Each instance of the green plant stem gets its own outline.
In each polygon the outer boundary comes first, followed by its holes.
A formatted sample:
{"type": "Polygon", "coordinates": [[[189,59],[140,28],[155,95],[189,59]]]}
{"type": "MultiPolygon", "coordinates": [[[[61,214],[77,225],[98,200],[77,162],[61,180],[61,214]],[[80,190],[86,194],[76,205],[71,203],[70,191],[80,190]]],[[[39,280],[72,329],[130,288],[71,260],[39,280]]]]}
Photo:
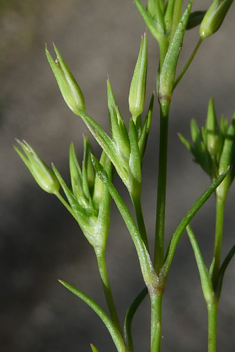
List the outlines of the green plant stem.
{"type": "Polygon", "coordinates": [[[158,41],[160,53],[159,70],[160,73],[161,71],[161,69],[167,52],[169,44],[169,42],[165,37],[163,38],[162,38],[158,41]]]}
{"type": "Polygon", "coordinates": [[[120,322],[118,316],[116,308],[114,301],[110,284],[108,276],[105,258],[105,250],[99,249],[95,249],[99,271],[103,287],[104,292],[109,310],[111,318],[113,322],[116,326],[120,333],[123,335],[120,322]]]}
{"type": "Polygon", "coordinates": [[[169,107],[168,103],[166,107],[160,103],[160,131],[159,152],[158,175],[158,184],[157,203],[156,226],[155,249],[154,266],[158,275],[161,269],[164,262],[164,244],[165,222],[165,212],[166,194],[167,172],[167,160],[168,138],[168,125],[169,107]]]}
{"type": "Polygon", "coordinates": [[[162,305],[162,300],[164,289],[165,288],[162,289],[159,287],[154,294],[150,294],[151,306],[151,352],[160,352],[161,348],[161,325],[162,305]]]}
{"type": "Polygon", "coordinates": [[[142,208],[141,201],[141,197],[139,196],[134,199],[133,200],[133,204],[135,209],[136,217],[140,234],[147,249],[149,252],[149,248],[147,234],[145,225],[144,220],[142,208]]]}
{"type": "Polygon", "coordinates": [[[204,39],[200,38],[195,48],[188,61],[179,75],[176,80],[175,80],[173,89],[175,89],[175,88],[178,84],[182,78],[189,67],[195,56],[203,40],[204,39]]]}
{"type": "Polygon", "coordinates": [[[208,352],[216,352],[216,345],[217,327],[217,319],[218,303],[217,301],[213,301],[213,303],[207,305],[208,317],[208,352]]]}
{"type": "Polygon", "coordinates": [[[219,273],[221,257],[222,240],[223,234],[224,213],[224,210],[226,197],[222,198],[221,198],[216,195],[216,224],[215,233],[214,254],[214,258],[215,262],[213,271],[212,276],[212,280],[213,286],[215,289],[217,282],[219,273]]]}
{"type": "Polygon", "coordinates": [[[66,208],[71,214],[74,218],[77,222],[77,219],[75,215],[73,210],[72,210],[70,206],[64,199],[58,191],[57,193],[55,193],[56,196],[66,208]]]}

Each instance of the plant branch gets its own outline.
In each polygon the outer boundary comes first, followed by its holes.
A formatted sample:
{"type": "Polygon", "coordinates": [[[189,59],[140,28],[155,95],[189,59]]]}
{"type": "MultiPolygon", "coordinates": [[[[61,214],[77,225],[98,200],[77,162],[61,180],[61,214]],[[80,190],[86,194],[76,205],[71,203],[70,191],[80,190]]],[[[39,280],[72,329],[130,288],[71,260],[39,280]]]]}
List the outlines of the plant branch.
{"type": "Polygon", "coordinates": [[[186,72],[193,60],[203,40],[204,39],[200,38],[194,50],[186,64],[181,72],[177,78],[174,83],[173,89],[175,89],[178,84],[186,72]]]}
{"type": "Polygon", "coordinates": [[[122,335],[123,335],[115,304],[114,301],[110,284],[108,276],[105,258],[105,250],[94,248],[95,250],[98,266],[99,271],[103,287],[104,292],[109,310],[111,317],[112,320],[115,325],[122,335]]]}

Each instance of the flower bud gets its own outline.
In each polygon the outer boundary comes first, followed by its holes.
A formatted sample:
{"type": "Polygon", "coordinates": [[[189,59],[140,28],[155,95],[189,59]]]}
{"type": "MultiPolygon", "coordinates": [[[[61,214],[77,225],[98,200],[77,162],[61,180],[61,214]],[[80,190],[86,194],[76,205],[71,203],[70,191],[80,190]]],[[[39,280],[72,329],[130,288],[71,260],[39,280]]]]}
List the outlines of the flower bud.
{"type": "Polygon", "coordinates": [[[99,351],[93,344],[89,345],[91,346],[92,352],[99,352],[99,351]]]}
{"type": "Polygon", "coordinates": [[[207,115],[206,128],[207,148],[209,152],[212,157],[215,157],[219,151],[221,146],[221,140],[219,128],[216,115],[214,104],[214,102],[212,98],[210,98],[208,106],[208,111],[207,115]]]}
{"type": "Polygon", "coordinates": [[[83,94],[80,88],[75,79],[55,45],[54,44],[54,49],[57,56],[57,59],[54,61],[47,48],[45,48],[46,55],[49,63],[57,81],[59,88],[64,99],[69,108],[77,115],[77,108],[81,109],[81,110],[85,111],[85,102],[83,94]]]}
{"type": "Polygon", "coordinates": [[[58,193],[60,186],[60,185],[54,173],[53,172],[39,157],[27,142],[23,141],[24,142],[16,141],[19,143],[26,155],[26,158],[25,155],[16,147],[14,147],[16,151],[26,165],[33,176],[35,180],[41,188],[45,191],[49,193],[54,194],[58,193]]]}
{"type": "Polygon", "coordinates": [[[139,53],[132,80],[130,88],[129,97],[129,110],[134,117],[136,117],[142,113],[144,108],[146,92],[147,67],[148,56],[147,51],[147,35],[146,32],[141,40],[141,44],[139,53]]]}
{"type": "Polygon", "coordinates": [[[84,191],[87,197],[91,196],[93,193],[95,178],[95,173],[94,168],[91,161],[92,148],[89,139],[87,135],[84,135],[84,148],[83,165],[82,169],[83,175],[83,185],[84,191]]]}
{"type": "Polygon", "coordinates": [[[233,1],[234,0],[214,0],[213,2],[207,11],[201,23],[200,30],[199,28],[199,33],[201,38],[204,39],[215,33],[218,30],[222,24],[225,17],[233,1]]]}

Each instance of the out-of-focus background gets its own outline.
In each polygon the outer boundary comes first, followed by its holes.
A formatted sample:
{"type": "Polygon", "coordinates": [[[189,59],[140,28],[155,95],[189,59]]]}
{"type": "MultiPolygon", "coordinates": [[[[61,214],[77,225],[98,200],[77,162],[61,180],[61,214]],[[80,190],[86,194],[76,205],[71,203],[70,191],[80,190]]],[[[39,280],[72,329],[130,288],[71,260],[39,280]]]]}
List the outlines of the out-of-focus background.
{"type": "MultiPolygon", "coordinates": [[[[87,306],[58,283],[57,279],[62,279],[78,287],[97,301],[102,307],[106,308],[93,250],[83,236],[77,225],[56,198],[43,192],[37,185],[13,149],[15,138],[27,140],[47,163],[53,162],[68,181],[68,151],[70,142],[74,141],[80,161],[82,157],[82,134],[87,131],[82,121],[67,108],[60,94],[44,53],[44,42],[52,52],[52,42],[55,42],[78,81],[84,93],[88,113],[92,116],[108,131],[108,117],[106,101],[106,79],[109,75],[120,109],[128,122],[128,91],[139,48],[140,38],[146,27],[132,0],[109,1],[105,0],[45,0],[37,1],[0,0],[0,78],[1,82],[0,101],[0,196],[0,346],[1,352],[57,352],[90,351],[90,342],[103,351],[115,351],[112,341],[98,317],[87,306]]],[[[172,105],[170,122],[167,209],[166,231],[168,240],[181,219],[196,199],[208,186],[210,181],[178,139],[178,132],[189,138],[189,123],[191,118],[196,118],[201,127],[205,121],[209,97],[214,96],[218,116],[223,114],[231,120],[235,107],[235,60],[234,23],[235,9],[233,5],[221,29],[202,44],[195,61],[175,92],[172,105]]],[[[163,306],[162,352],[183,351],[197,352],[206,350],[207,326],[206,307],[202,296],[197,269],[188,239],[185,233],[180,241],[168,279],[163,306]]],[[[143,286],[135,250],[121,218],[113,204],[110,234],[107,246],[107,263],[116,303],[122,320],[130,303],[143,286]]],[[[155,207],[159,117],[157,103],[154,110],[153,124],[144,164],[143,201],[148,233],[153,244],[155,207]]],[[[235,345],[235,262],[233,261],[226,274],[219,312],[218,335],[218,351],[234,351],[235,345]]],[[[208,265],[212,257],[214,222],[214,201],[213,196],[200,211],[192,223],[208,265]]],[[[147,351],[149,344],[149,303],[146,299],[135,319],[134,326],[136,351],[147,351]]],[[[234,243],[235,237],[235,190],[233,184],[227,201],[223,250],[223,258],[234,243]]],[[[149,33],[149,64],[147,100],[155,88],[155,75],[158,59],[158,50],[155,42],[149,33]]],[[[187,32],[180,60],[180,68],[186,62],[198,39],[198,28],[187,32]]],[[[194,10],[207,9],[211,0],[194,2],[194,10]]],[[[126,191],[116,176],[115,185],[123,191],[126,202],[130,204],[126,191]]],[[[93,140],[94,153],[99,156],[100,150],[93,140]]]]}

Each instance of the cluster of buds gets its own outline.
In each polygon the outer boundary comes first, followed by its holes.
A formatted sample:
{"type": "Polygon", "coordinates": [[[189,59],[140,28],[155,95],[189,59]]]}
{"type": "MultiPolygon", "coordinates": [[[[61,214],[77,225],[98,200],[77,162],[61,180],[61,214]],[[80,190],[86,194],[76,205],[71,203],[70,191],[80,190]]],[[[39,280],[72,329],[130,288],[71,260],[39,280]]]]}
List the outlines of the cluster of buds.
{"type": "MultiPolygon", "coordinates": [[[[54,194],[60,199],[76,220],[90,244],[97,250],[104,249],[106,244],[108,234],[109,226],[110,198],[109,192],[104,184],[95,173],[91,160],[92,151],[88,137],[84,135],[84,155],[82,169],[79,165],[73,144],[70,147],[69,159],[71,182],[71,191],[67,186],[58,171],[53,164],[53,171],[43,162],[29,144],[24,141],[22,142],[18,141],[26,155],[24,155],[16,146],[15,149],[30,171],[36,181],[43,190],[49,193],[54,194]],[[60,186],[67,198],[68,203],[63,199],[59,193],[60,186]]],[[[105,170],[110,180],[112,176],[111,164],[104,151],[101,156],[100,163],[105,170]]]]}
{"type": "Polygon", "coordinates": [[[141,166],[149,131],[152,115],[154,96],[152,96],[146,117],[142,125],[141,116],[144,108],[146,91],[147,65],[148,56],[147,55],[147,34],[145,33],[141,40],[140,49],[132,80],[130,87],[129,100],[129,109],[132,115],[129,124],[129,131],[128,131],[115,99],[109,79],[107,83],[108,106],[111,132],[111,137],[108,136],[98,124],[89,115],[85,113],[85,105],[83,96],[78,85],[61,55],[56,47],[54,46],[57,56],[56,63],[52,58],[46,48],[46,54],[64,99],[71,110],[77,115],[81,117],[102,148],[113,164],[117,172],[126,186],[130,194],[132,199],[140,196],[141,188],[141,166]]]}
{"type": "MultiPolygon", "coordinates": [[[[135,0],[136,5],[150,31],[156,39],[160,42],[164,39],[170,42],[173,37],[176,28],[180,21],[182,6],[182,1],[175,4],[176,0],[165,1],[163,0],[147,0],[146,10],[140,0],[135,0]]],[[[187,29],[190,29],[200,25],[200,31],[199,29],[200,37],[203,39],[213,34],[220,28],[229,9],[233,1],[234,0],[214,0],[207,11],[196,11],[191,14],[188,20],[187,29]]]]}
{"type": "Polygon", "coordinates": [[[217,196],[221,197],[226,197],[229,188],[235,176],[235,115],[230,125],[228,125],[228,120],[221,115],[220,126],[219,126],[216,115],[213,99],[210,97],[206,123],[204,128],[199,128],[195,120],[191,120],[191,135],[193,143],[192,145],[181,135],[179,135],[180,139],[187,148],[194,156],[194,161],[199,164],[212,180],[214,180],[221,174],[226,171],[229,166],[230,171],[216,191],[217,196]]]}
{"type": "MultiPolygon", "coordinates": [[[[110,200],[109,191],[101,181],[95,172],[91,161],[92,151],[90,142],[87,136],[84,136],[84,152],[82,168],[80,166],[75,151],[74,144],[70,146],[69,160],[71,183],[71,191],[67,186],[55,166],[52,167],[64,192],[77,221],[85,236],[92,246],[97,250],[104,249],[106,244],[108,234],[109,226],[110,200]]],[[[111,164],[105,153],[103,152],[99,161],[106,171],[110,180],[112,176],[111,164]]]]}
{"type": "Polygon", "coordinates": [[[181,17],[182,6],[183,2],[174,0],[165,1],[163,0],[147,0],[147,4],[146,9],[140,0],[134,0],[135,3],[149,30],[158,42],[160,51],[160,58],[159,73],[157,81],[157,90],[160,100],[170,101],[173,90],[177,63],[182,45],[185,31],[200,25],[199,33],[200,35],[200,43],[207,37],[215,33],[220,27],[233,1],[234,0],[214,0],[207,11],[199,11],[191,12],[192,8],[192,1],[190,1],[182,16],[181,17]]]}
{"type": "Polygon", "coordinates": [[[107,135],[99,125],[87,114],[83,111],[79,109],[79,114],[97,141],[110,159],[116,170],[129,192],[132,199],[133,200],[140,197],[141,189],[141,168],[143,156],[145,149],[149,132],[150,125],[152,117],[153,104],[154,100],[154,95],[152,96],[147,115],[142,125],[141,115],[138,115],[136,119],[130,118],[129,123],[129,131],[128,131],[115,99],[111,85],[109,80],[107,81],[108,103],[110,121],[111,137],[107,135]]]}

